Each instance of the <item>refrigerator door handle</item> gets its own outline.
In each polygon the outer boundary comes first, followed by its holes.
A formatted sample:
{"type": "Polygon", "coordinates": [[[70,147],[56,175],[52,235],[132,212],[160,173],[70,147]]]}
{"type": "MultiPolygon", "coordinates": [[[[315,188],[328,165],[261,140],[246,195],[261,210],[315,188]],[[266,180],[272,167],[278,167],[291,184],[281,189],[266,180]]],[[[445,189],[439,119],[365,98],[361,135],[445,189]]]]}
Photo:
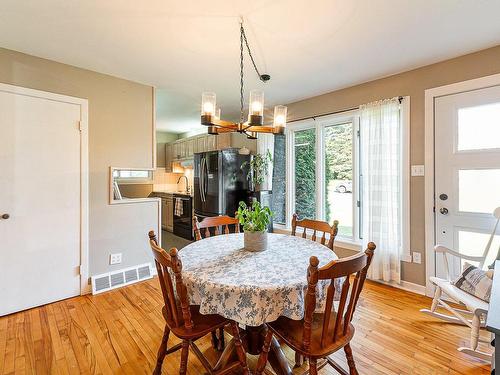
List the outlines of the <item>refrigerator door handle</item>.
{"type": "Polygon", "coordinates": [[[204,197],[206,203],[206,196],[208,192],[208,168],[206,158],[204,158],[204,177],[203,181],[204,189],[204,197]]]}
{"type": "Polygon", "coordinates": [[[200,191],[200,195],[202,202],[205,202],[204,189],[204,163],[205,159],[203,156],[200,161],[200,185],[199,189],[200,191]]]}

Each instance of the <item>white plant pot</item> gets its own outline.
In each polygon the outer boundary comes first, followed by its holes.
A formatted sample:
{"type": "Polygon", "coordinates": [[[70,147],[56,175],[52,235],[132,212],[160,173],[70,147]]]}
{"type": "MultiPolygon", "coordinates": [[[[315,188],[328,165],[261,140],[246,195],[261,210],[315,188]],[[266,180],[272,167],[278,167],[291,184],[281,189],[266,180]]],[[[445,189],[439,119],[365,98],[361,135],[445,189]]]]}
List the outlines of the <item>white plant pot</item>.
{"type": "Polygon", "coordinates": [[[267,246],[267,231],[259,232],[254,232],[244,231],[244,248],[249,251],[256,252],[262,251],[266,250],[267,246]]]}

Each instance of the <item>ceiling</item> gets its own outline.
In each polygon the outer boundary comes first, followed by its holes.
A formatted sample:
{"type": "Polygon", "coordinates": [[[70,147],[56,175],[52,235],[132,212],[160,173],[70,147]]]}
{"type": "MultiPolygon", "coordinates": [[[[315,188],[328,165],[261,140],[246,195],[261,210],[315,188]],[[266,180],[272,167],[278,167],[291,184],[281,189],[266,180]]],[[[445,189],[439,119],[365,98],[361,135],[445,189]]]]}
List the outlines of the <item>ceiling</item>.
{"type": "Polygon", "coordinates": [[[246,59],[246,92],[253,88],[265,89],[266,107],[295,101],[500,44],[500,0],[470,0],[226,0],[198,1],[150,0],[146,1],[100,0],[52,0],[36,1],[2,0],[0,10],[0,46],[57,61],[152,85],[157,87],[157,129],[179,133],[199,130],[199,110],[202,91],[215,91],[224,118],[237,119],[239,110],[239,15],[244,17],[249,42],[261,71],[272,76],[267,84],[259,82],[246,59]]]}

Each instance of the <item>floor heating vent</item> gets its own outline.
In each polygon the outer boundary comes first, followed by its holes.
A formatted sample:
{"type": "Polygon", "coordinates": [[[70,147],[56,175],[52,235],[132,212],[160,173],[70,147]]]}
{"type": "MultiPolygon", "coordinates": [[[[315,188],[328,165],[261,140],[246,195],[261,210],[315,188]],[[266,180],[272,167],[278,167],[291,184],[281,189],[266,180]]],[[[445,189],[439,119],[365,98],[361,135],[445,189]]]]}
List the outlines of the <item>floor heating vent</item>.
{"type": "Polygon", "coordinates": [[[103,292],[151,278],[153,277],[153,274],[150,263],[148,263],[120,270],[94,276],[91,278],[92,284],[92,294],[98,294],[103,292]]]}

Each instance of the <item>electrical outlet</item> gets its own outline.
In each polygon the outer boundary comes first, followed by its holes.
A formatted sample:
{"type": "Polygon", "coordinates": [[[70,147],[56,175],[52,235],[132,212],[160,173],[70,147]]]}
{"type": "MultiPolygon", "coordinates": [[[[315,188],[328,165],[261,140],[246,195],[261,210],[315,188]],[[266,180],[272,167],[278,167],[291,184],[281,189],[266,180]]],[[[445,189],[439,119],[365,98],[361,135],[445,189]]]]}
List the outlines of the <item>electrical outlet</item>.
{"type": "Polygon", "coordinates": [[[413,259],[413,263],[421,264],[421,253],[419,252],[414,252],[412,253],[413,259]]]}
{"type": "Polygon", "coordinates": [[[110,254],[110,262],[109,260],[110,265],[119,264],[122,262],[122,253],[113,253],[115,254],[110,254]]]}
{"type": "Polygon", "coordinates": [[[425,168],[424,165],[412,165],[411,168],[411,176],[415,177],[416,176],[424,176],[425,172],[425,168]]]}

